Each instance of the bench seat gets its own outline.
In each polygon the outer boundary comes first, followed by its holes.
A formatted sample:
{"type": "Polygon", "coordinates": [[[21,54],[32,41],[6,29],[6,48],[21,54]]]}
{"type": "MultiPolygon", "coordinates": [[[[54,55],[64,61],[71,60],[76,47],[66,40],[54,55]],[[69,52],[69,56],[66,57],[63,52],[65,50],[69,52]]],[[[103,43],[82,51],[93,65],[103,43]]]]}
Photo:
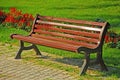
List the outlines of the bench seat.
{"type": "Polygon", "coordinates": [[[74,45],[65,43],[58,41],[57,41],[53,40],[55,41],[47,39],[37,38],[29,36],[15,35],[11,36],[14,37],[16,39],[20,40],[31,43],[36,44],[37,44],[50,47],[61,49],[70,51],[75,52],[77,52],[77,49],[80,47],[78,45],[74,45]]]}

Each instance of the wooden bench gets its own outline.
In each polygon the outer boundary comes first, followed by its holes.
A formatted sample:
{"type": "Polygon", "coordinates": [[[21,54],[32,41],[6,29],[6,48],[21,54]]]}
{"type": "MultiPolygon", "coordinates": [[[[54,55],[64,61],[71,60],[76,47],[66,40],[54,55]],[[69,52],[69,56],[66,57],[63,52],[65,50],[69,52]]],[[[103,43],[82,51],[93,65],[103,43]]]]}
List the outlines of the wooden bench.
{"type": "Polygon", "coordinates": [[[106,70],[107,72],[107,67],[106,67],[102,58],[102,49],[104,41],[104,38],[108,28],[109,24],[106,22],[96,22],[90,21],[78,20],[74,20],[62,18],[58,18],[47,16],[41,16],[37,14],[37,15],[33,23],[31,32],[30,33],[28,36],[24,36],[17,34],[12,34],[11,37],[12,38],[20,40],[20,48],[16,55],[15,59],[20,59],[21,57],[21,52],[24,50],[34,49],[35,50],[37,55],[42,55],[35,44],[37,44],[54,48],[70,51],[80,53],[82,50],[84,53],[85,57],[80,74],[80,75],[85,73],[90,63],[90,54],[93,53],[97,53],[96,63],[100,64],[102,70],[106,70]],[[26,47],[24,46],[24,42],[27,42],[33,44],[30,46],[26,47]]]}

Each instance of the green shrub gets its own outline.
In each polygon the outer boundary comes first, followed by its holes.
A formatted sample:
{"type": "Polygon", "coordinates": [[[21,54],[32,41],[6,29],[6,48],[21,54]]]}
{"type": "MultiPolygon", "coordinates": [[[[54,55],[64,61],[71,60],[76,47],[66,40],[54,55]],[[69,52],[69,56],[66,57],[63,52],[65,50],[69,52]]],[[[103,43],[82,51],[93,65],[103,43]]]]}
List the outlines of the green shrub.
{"type": "Polygon", "coordinates": [[[118,41],[116,47],[116,48],[120,49],[120,41],[118,41]]]}

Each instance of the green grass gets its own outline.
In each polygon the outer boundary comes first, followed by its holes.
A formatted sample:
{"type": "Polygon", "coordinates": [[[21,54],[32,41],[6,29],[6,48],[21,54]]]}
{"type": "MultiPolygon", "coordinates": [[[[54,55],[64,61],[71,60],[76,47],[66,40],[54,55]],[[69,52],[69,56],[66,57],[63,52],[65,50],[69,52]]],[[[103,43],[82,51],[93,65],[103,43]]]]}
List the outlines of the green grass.
{"type": "MultiPolygon", "coordinates": [[[[2,9],[7,12],[8,12],[10,7],[15,7],[20,10],[21,10],[25,13],[29,13],[34,15],[38,13],[42,15],[52,16],[59,17],[69,18],[76,19],[91,20],[95,20],[98,18],[103,19],[107,21],[111,24],[111,30],[116,31],[114,32],[120,33],[120,11],[120,0],[100,0],[102,1],[96,0],[20,0],[18,4],[18,1],[16,0],[8,0],[10,1],[4,0],[0,0],[0,9],[2,9]]],[[[120,54],[119,56],[120,50],[118,49],[106,48],[108,47],[104,46],[103,55],[104,60],[107,65],[109,69],[109,71],[107,72],[102,72],[97,74],[100,76],[91,76],[87,75],[80,77],[80,80],[99,80],[103,79],[108,80],[118,80],[116,79],[120,78],[120,59],[120,54]]],[[[24,31],[23,30],[6,27],[0,26],[0,42],[5,43],[9,43],[13,45],[18,45],[18,42],[19,41],[10,39],[10,34],[17,33],[25,35],[29,33],[24,31]]],[[[71,52],[55,49],[42,46],[39,46],[39,49],[42,51],[57,55],[62,56],[65,58],[78,58],[76,59],[82,58],[82,59],[84,58],[83,55],[79,54],[75,54],[71,52]]],[[[74,72],[74,71],[70,66],[68,69],[63,66],[54,64],[52,67],[60,68],[69,72],[74,72]]],[[[52,62],[44,63],[44,61],[37,60],[35,59],[33,60],[38,61],[38,64],[42,64],[46,66],[48,66],[47,64],[52,62]]],[[[25,58],[29,61],[33,59],[34,58],[25,58]]],[[[92,56],[93,60],[95,58],[94,53],[92,56]]]]}
{"type": "MultiPolygon", "coordinates": [[[[74,0],[76,1],[72,0],[42,0],[23,0],[19,1],[19,3],[15,0],[11,0],[7,1],[5,0],[1,0],[0,3],[0,8],[6,11],[8,11],[10,7],[16,7],[16,8],[21,10],[25,13],[30,13],[34,15],[38,13],[42,15],[46,15],[50,16],[61,17],[77,19],[90,20],[96,20],[98,18],[103,19],[107,21],[111,24],[112,27],[118,27],[120,26],[120,18],[119,20],[120,16],[120,0],[100,0],[102,1],[96,0],[74,0]]],[[[113,28],[114,31],[115,28],[113,28]]],[[[119,31],[118,29],[117,31],[119,31]]]]}
{"type": "Polygon", "coordinates": [[[28,33],[23,30],[13,28],[9,27],[2,27],[4,26],[0,25],[0,42],[5,43],[15,43],[16,41],[17,40],[12,40],[10,37],[11,34],[17,34],[18,33],[24,35],[28,33]]]}

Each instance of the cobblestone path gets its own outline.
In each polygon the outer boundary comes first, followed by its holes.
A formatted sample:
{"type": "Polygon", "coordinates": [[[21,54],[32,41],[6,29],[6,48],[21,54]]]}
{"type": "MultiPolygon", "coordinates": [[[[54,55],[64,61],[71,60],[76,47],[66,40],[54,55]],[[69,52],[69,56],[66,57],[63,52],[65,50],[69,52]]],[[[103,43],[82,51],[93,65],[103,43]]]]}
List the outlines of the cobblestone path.
{"type": "Polygon", "coordinates": [[[17,48],[15,49],[11,49],[6,46],[8,45],[1,45],[0,43],[0,80],[77,80],[72,76],[67,73],[67,72],[60,70],[52,68],[49,67],[49,69],[47,66],[45,67],[41,65],[36,65],[31,62],[25,62],[21,60],[16,60],[14,59],[14,55],[16,52],[17,48]]]}

